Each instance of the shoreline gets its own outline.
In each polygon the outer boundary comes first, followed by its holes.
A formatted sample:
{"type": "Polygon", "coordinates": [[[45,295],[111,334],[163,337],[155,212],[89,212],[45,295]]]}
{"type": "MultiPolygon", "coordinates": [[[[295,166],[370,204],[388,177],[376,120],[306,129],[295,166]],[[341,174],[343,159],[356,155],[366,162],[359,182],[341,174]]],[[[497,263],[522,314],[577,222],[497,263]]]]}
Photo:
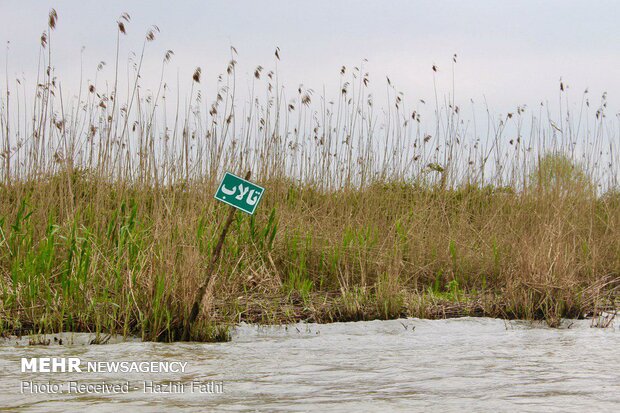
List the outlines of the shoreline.
{"type": "MultiPolygon", "coordinates": [[[[223,342],[230,341],[230,330],[243,323],[261,326],[283,326],[301,323],[332,324],[330,323],[404,319],[436,320],[469,317],[498,319],[508,321],[518,321],[540,322],[551,328],[562,328],[562,323],[568,320],[592,320],[592,327],[605,328],[612,326],[620,307],[620,300],[616,299],[615,303],[602,304],[583,310],[577,314],[569,314],[553,319],[546,319],[542,313],[532,318],[525,318],[509,311],[499,298],[491,295],[483,296],[463,296],[459,301],[452,301],[442,297],[436,297],[431,294],[409,294],[400,308],[391,308],[392,312],[386,313],[382,312],[377,301],[368,300],[361,302],[346,300],[339,293],[315,294],[305,298],[295,293],[261,298],[254,297],[238,300],[234,303],[214,300],[214,310],[207,320],[201,319],[199,324],[207,323],[207,335],[198,340],[190,340],[200,342],[223,342]],[[234,318],[231,311],[235,311],[234,318]]],[[[35,346],[56,344],[63,345],[63,339],[58,342],[57,337],[45,340],[49,336],[63,336],[75,334],[88,334],[93,337],[89,345],[108,344],[112,337],[112,342],[119,342],[116,338],[123,337],[120,342],[131,341],[180,342],[184,340],[167,340],[160,336],[154,340],[140,336],[140,330],[130,331],[125,334],[120,331],[95,331],[86,329],[74,331],[51,331],[37,332],[31,325],[20,329],[5,329],[0,336],[2,340],[30,338],[28,345],[35,346]]]]}

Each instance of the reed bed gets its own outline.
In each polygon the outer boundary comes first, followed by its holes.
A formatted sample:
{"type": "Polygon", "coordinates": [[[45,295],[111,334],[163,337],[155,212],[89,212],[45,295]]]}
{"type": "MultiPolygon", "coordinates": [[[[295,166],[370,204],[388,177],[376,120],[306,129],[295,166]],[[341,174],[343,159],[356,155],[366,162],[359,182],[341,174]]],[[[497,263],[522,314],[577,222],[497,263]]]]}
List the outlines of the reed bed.
{"type": "Polygon", "coordinates": [[[147,30],[142,50],[123,70],[119,50],[131,20],[129,14],[119,16],[114,79],[98,79],[101,63],[91,81],[80,80],[77,95],[72,99],[55,73],[52,47],[59,14],[51,10],[47,29],[41,37],[39,75],[31,89],[24,79],[6,80],[0,103],[2,150],[0,180],[0,328],[3,333],[77,331],[137,334],[148,340],[177,340],[228,210],[212,198],[224,170],[242,174],[249,169],[266,192],[254,217],[238,213],[226,243],[213,289],[204,301],[200,320],[191,334],[195,340],[226,340],[227,326],[241,320],[275,323],[296,320],[334,321],[405,316],[437,317],[469,314],[546,320],[555,326],[561,317],[579,317],[617,305],[620,277],[620,196],[616,155],[620,145],[619,117],[608,114],[606,94],[593,104],[586,90],[576,113],[571,110],[564,82],[558,86],[560,113],[553,116],[544,104],[536,110],[522,106],[498,118],[487,109],[485,122],[465,114],[452,93],[433,102],[408,102],[405,96],[386,78],[387,102],[377,103],[370,92],[371,76],[361,67],[340,67],[340,88],[330,92],[304,88],[288,89],[279,83],[277,68],[283,52],[276,48],[271,68],[255,67],[247,96],[239,98],[235,47],[211,96],[200,87],[205,75],[200,67],[186,73],[189,95],[182,99],[162,79],[175,53],[168,51],[162,58],[160,83],[148,89],[141,84],[144,57],[160,32],[156,25],[147,30]]]}

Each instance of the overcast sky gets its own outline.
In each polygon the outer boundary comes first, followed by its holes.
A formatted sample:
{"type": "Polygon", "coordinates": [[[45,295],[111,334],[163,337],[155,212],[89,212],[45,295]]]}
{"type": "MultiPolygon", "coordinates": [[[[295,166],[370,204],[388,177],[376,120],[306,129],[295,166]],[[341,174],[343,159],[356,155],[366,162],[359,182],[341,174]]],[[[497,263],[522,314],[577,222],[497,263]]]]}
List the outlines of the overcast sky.
{"type": "MultiPolygon", "coordinates": [[[[354,66],[366,59],[372,87],[384,91],[386,74],[409,100],[433,97],[432,64],[439,66],[437,81],[441,92],[449,93],[451,85],[451,61],[454,53],[458,55],[455,78],[457,99],[481,101],[484,97],[496,112],[508,111],[520,104],[535,105],[542,101],[558,101],[560,77],[569,85],[570,98],[578,103],[587,87],[593,97],[609,91],[610,108],[614,108],[620,91],[620,78],[616,69],[620,66],[620,3],[613,1],[392,1],[344,1],[340,0],[284,1],[87,1],[0,0],[3,23],[0,27],[0,40],[10,43],[8,54],[8,77],[25,77],[32,80],[35,75],[40,33],[46,28],[48,10],[54,6],[60,18],[52,39],[55,69],[65,88],[78,77],[81,47],[85,45],[84,58],[85,78],[93,78],[98,61],[109,63],[101,76],[111,79],[118,17],[124,11],[133,18],[127,26],[128,35],[122,39],[121,54],[126,58],[130,51],[139,51],[148,26],[155,24],[162,30],[155,41],[147,46],[144,82],[155,87],[164,50],[171,49],[175,52],[168,74],[189,85],[195,66],[203,67],[203,86],[208,89],[218,74],[224,72],[232,44],[238,51],[238,72],[240,80],[249,78],[257,64],[272,68],[274,47],[280,46],[282,59],[278,67],[284,82],[292,91],[300,84],[316,89],[337,87],[341,65],[354,66]]],[[[4,72],[6,54],[2,53],[0,71],[4,72]]]]}

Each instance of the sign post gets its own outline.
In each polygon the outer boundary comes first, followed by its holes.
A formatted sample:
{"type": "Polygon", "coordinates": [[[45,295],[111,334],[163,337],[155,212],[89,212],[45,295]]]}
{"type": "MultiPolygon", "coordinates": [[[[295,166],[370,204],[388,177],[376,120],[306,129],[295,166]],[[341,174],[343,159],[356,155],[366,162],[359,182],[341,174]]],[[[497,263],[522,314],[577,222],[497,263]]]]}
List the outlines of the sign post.
{"type": "Polygon", "coordinates": [[[190,315],[185,325],[183,340],[186,341],[190,340],[191,326],[198,317],[201,303],[206,293],[213,288],[215,277],[212,276],[217,262],[221,253],[222,247],[229,228],[233,221],[236,210],[239,209],[249,214],[253,214],[265,189],[249,181],[252,171],[248,171],[244,179],[227,172],[221,182],[215,195],[215,199],[230,205],[229,213],[217,243],[213,251],[213,255],[205,274],[205,280],[200,286],[196,294],[194,302],[191,309],[190,315]]]}
{"type": "Polygon", "coordinates": [[[230,173],[227,172],[222,180],[216,193],[215,198],[224,203],[228,204],[249,214],[253,214],[264,192],[264,188],[230,173]]]}

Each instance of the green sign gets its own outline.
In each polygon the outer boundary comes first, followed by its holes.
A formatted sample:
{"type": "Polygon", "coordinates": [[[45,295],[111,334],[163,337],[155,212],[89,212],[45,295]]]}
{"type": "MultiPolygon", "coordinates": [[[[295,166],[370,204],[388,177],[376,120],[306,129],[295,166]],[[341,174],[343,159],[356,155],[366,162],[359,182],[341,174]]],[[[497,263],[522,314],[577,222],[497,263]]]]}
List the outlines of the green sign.
{"type": "Polygon", "coordinates": [[[215,195],[215,198],[249,214],[253,214],[264,192],[264,188],[252,183],[233,174],[226,172],[215,195]]]}

